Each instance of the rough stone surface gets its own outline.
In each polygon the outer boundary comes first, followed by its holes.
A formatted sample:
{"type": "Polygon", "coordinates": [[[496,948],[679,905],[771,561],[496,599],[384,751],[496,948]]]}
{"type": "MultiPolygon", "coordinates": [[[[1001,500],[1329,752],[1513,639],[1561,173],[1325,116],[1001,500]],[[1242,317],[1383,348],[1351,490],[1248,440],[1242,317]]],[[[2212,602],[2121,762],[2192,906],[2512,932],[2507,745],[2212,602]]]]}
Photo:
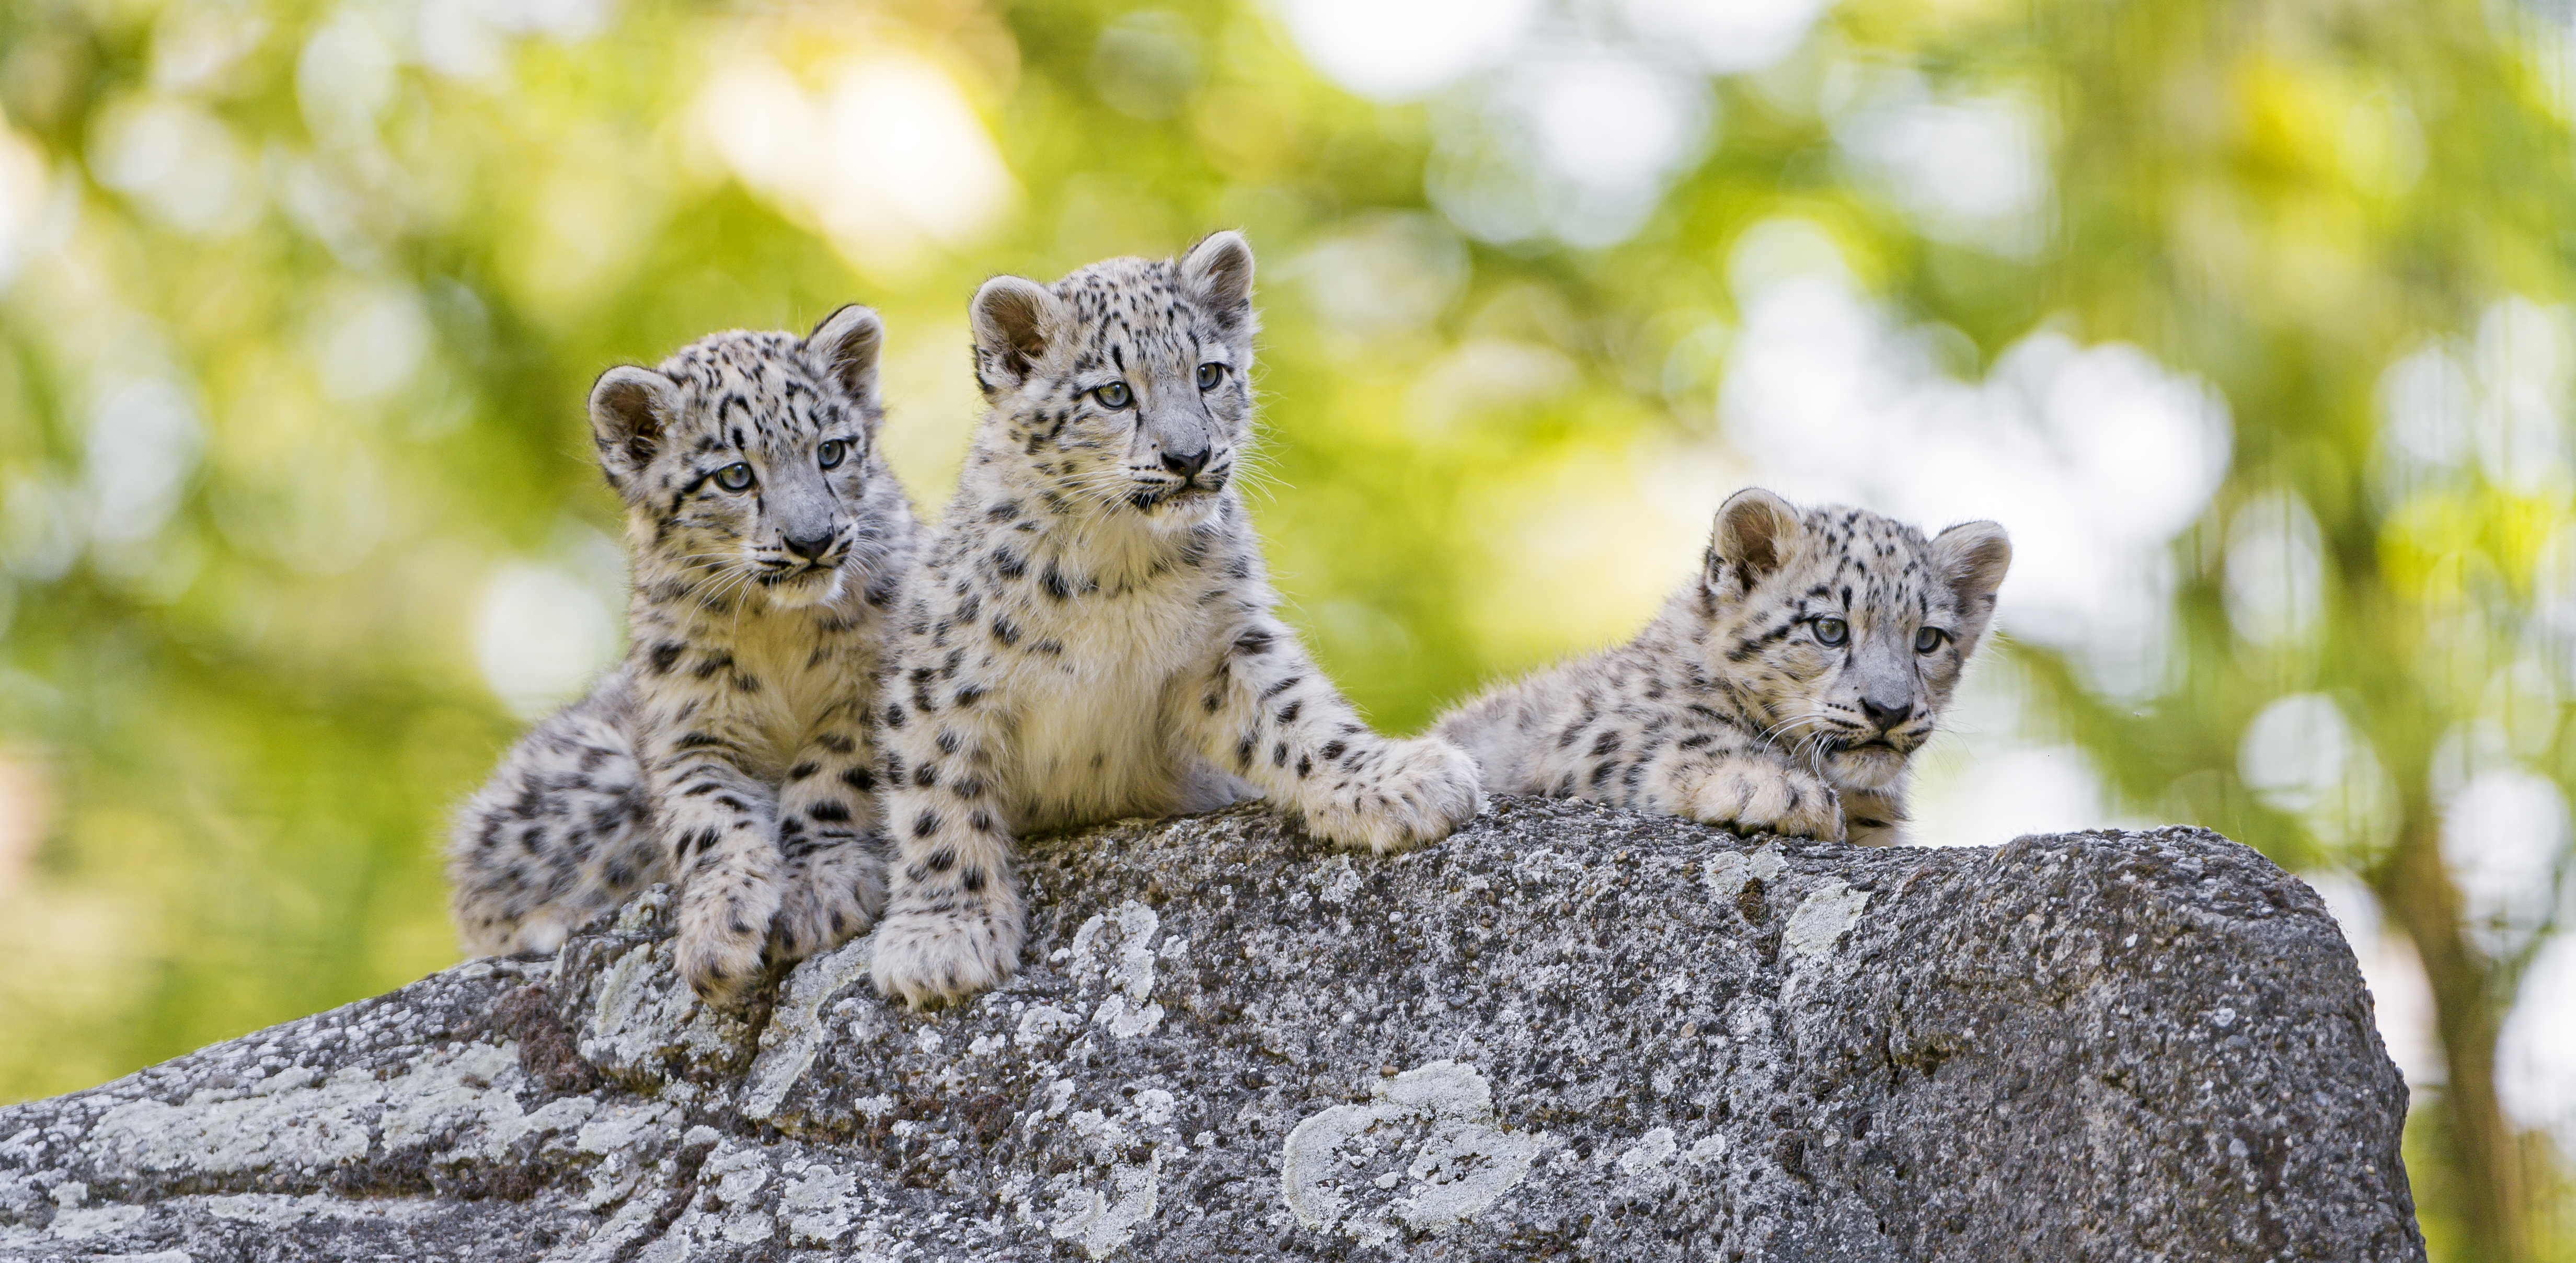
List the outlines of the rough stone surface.
{"type": "Polygon", "coordinates": [[[868,990],[865,941],[799,966],[766,1009],[739,1020],[704,1011],[670,975],[667,894],[656,891],[550,959],[476,961],[383,996],[207,1049],[84,1093],[0,1109],[0,1259],[888,1259],[2422,1259],[2398,1147],[2406,1090],[2380,1045],[2356,962],[2315,895],[2249,849],[2195,829],[2026,838],[1998,848],[1881,850],[1730,836],[1677,821],[1560,802],[1506,798],[1450,843],[1392,859],[1335,854],[1260,811],[1113,827],[1036,844],[1023,872],[1036,911],[1026,968],[1007,989],[940,1015],[892,1012],[868,990]]]}

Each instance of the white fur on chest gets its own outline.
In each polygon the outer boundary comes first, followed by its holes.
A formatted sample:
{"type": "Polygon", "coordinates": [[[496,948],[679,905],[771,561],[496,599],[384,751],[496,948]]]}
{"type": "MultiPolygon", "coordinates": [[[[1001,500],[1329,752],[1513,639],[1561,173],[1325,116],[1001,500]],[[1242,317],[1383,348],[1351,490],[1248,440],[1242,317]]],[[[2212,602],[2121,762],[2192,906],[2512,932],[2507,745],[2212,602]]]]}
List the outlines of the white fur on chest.
{"type": "MultiPolygon", "coordinates": [[[[755,751],[758,767],[746,769],[771,780],[779,779],[815,734],[827,708],[837,701],[864,705],[870,682],[863,674],[849,670],[846,646],[830,642],[855,633],[825,634],[804,611],[774,611],[757,618],[744,618],[733,632],[730,650],[739,670],[760,682],[758,690],[733,702],[737,710],[751,723],[764,748],[755,751]]],[[[720,687],[732,687],[720,679],[710,682],[720,687]]],[[[855,733],[858,723],[845,725],[855,733]]]]}
{"type": "Polygon", "coordinates": [[[1171,590],[1134,591],[1118,596],[1094,593],[1034,612],[1032,635],[1061,643],[1062,654],[1026,654],[1013,661],[1001,688],[1013,699],[1014,827],[1028,832],[1131,816],[1152,816],[1211,809],[1243,796],[1230,780],[1211,769],[1176,721],[1176,709],[1194,701],[1183,697],[1212,664],[1218,628],[1186,593],[1175,584],[1171,590]]]}

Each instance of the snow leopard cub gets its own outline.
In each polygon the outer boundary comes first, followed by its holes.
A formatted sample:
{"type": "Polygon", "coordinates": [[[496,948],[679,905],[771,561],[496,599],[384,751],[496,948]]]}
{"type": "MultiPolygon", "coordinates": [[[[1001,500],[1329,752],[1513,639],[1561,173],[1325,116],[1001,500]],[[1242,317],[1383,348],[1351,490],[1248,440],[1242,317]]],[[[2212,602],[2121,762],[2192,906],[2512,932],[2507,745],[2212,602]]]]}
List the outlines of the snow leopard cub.
{"type": "Polygon", "coordinates": [[[913,512],[878,451],[880,319],[863,306],[836,311],[811,334],[727,331],[690,344],[654,369],[614,367],[595,383],[588,409],[604,474],[625,503],[631,577],[629,654],[587,696],[535,726],[457,816],[448,855],[456,921],[468,952],[551,951],[571,931],[657,880],[679,885],[678,968],[704,1000],[731,1005],[770,959],[796,960],[867,930],[884,902],[868,719],[884,641],[913,550],[913,512]]]}
{"type": "Polygon", "coordinates": [[[1480,761],[1486,790],[1583,798],[1664,812],[1735,829],[1879,844],[1901,840],[1907,759],[1931,735],[1964,665],[1987,628],[2011,555],[2004,529],[1985,520],[1953,526],[1928,541],[1913,528],[1862,510],[1830,506],[1800,513],[1768,491],[1748,488],[1721,506],[1703,569],[1632,643],[1495,690],[1446,715],[1434,731],[1466,747],[1480,761]]]}
{"type": "Polygon", "coordinates": [[[1121,257],[1086,267],[1049,286],[1007,275],[987,282],[971,302],[977,376],[990,408],[912,589],[879,720],[886,818],[899,847],[886,916],[874,935],[873,975],[881,992],[919,1007],[964,998],[996,985],[1015,969],[1024,927],[1008,851],[1014,835],[1116,818],[1203,811],[1257,796],[1298,811],[1319,837],[1383,852],[1443,839],[1481,808],[1475,769],[1462,750],[1437,739],[1387,740],[1366,727],[1282,622],[1235,479],[1252,426],[1253,254],[1238,233],[1221,232],[1171,262],[1121,257]]]}

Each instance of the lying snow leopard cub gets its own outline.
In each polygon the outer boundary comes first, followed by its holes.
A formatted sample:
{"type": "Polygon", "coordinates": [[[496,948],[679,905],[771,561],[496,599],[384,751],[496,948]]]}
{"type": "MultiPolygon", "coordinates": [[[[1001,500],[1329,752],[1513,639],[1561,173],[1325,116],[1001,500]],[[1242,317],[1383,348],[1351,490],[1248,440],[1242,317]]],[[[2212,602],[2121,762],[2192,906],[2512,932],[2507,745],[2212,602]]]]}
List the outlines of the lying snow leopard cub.
{"type": "Polygon", "coordinates": [[[879,317],[853,305],[830,316],[809,336],[734,331],[688,345],[655,369],[612,368],[595,384],[588,409],[605,476],[627,505],[631,651],[587,696],[534,727],[456,818],[449,852],[455,915],[466,950],[478,954],[554,949],[568,933],[656,880],[679,885],[679,970],[703,999],[730,1005],[771,958],[792,961],[866,931],[884,902],[868,722],[881,653],[913,547],[913,512],[877,451],[879,317]]]}
{"type": "Polygon", "coordinates": [[[1046,286],[1012,276],[990,280],[971,301],[977,377],[991,406],[912,590],[880,717],[886,816],[899,847],[886,917],[876,932],[872,972],[881,992],[919,1007],[974,995],[1011,974],[1022,943],[1023,911],[1008,863],[1013,835],[1122,817],[1202,811],[1256,796],[1296,809],[1319,837],[1385,852],[1444,838],[1481,808],[1474,766],[1459,748],[1435,739],[1388,741],[1367,728],[1271,610],[1277,600],[1233,478],[1250,439],[1253,254],[1238,233],[1211,235],[1175,262],[1109,259],[1046,286]]]}
{"type": "Polygon", "coordinates": [[[1799,512],[1769,492],[1748,488],[1721,506],[1703,570],[1632,643],[1496,690],[1453,711],[1435,728],[1478,758],[1487,790],[1582,798],[1664,812],[1739,830],[1880,844],[1896,842],[1903,822],[1907,759],[1929,737],[1965,663],[1987,628],[2011,555],[2003,528],[1984,520],[1951,527],[1929,541],[1910,527],[1862,510],[1831,507],[1799,512]]]}

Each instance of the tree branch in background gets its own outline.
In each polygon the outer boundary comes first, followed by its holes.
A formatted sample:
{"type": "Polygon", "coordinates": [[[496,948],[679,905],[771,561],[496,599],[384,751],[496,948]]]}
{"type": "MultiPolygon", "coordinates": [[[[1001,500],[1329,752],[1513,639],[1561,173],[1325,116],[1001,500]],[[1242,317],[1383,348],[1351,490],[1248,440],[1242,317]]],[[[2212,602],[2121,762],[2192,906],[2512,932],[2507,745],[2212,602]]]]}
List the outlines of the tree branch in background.
{"type": "Polygon", "coordinates": [[[2521,1145],[2501,1108],[2495,1081],[2496,1049],[2503,1013],[2492,966],[2468,939],[2463,928],[2463,899],[2441,860],[2439,818],[2418,793],[2392,855],[2375,871],[2373,885],[2389,914],[2414,944],[2433,997],[2435,1029],[2447,1068],[2446,1083],[2438,1098],[2451,1158],[2458,1170],[2462,1217],[2471,1257],[2496,1263],[2523,1263],[2532,1257],[2521,1145]]]}

